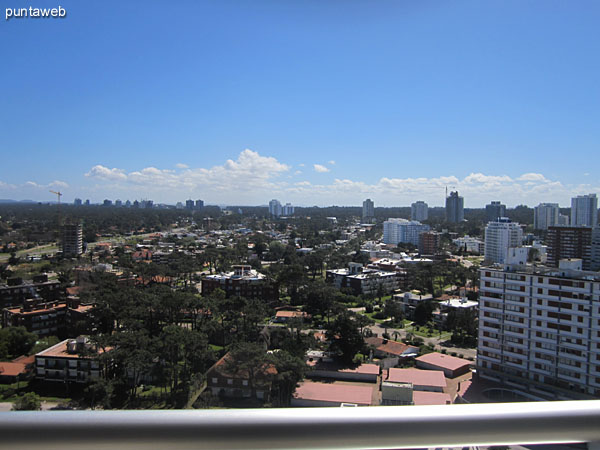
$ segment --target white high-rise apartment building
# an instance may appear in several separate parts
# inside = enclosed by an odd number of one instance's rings
[[[368,223],[370,223],[374,218],[374,202],[370,199],[366,199],[363,203],[362,214],[362,218],[363,222]]]
[[[420,233],[431,230],[429,226],[416,221],[409,221],[405,219],[397,218],[391,218],[383,222],[383,241],[387,244],[410,243],[416,246],[419,246],[419,237]]]
[[[506,260],[509,248],[522,246],[523,232],[521,226],[517,223],[513,223],[507,218],[501,218],[497,221],[488,223],[485,230],[485,260],[492,263],[504,264]]]
[[[428,204],[423,201],[418,201],[411,204],[411,220],[416,221],[423,221],[428,219]]]
[[[598,223],[598,200],[595,194],[591,194],[587,195],[583,195],[572,198],[571,203],[571,226],[582,226],[595,227]]]
[[[534,229],[539,230],[547,230],[549,226],[555,226],[559,224],[559,215],[560,217],[559,205],[556,203],[541,203],[534,208]]]
[[[287,203],[283,206],[282,211],[284,216],[292,216],[294,213],[294,207],[291,203]]]
[[[282,214],[282,206],[281,204],[278,200],[274,199],[269,202],[269,213],[274,217],[280,217]]]
[[[480,271],[479,331],[477,358],[477,371],[479,376],[502,384],[506,388],[529,399],[544,400],[583,399],[600,396],[600,282],[600,274],[596,272],[586,272],[568,266],[580,266],[580,261],[562,260],[560,268],[550,268],[538,266],[507,266],[503,269],[483,267]]]

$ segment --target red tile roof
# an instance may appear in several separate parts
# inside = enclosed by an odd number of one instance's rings
[[[22,363],[6,362],[0,362],[0,376],[8,376],[15,377],[26,372],[26,364]]]

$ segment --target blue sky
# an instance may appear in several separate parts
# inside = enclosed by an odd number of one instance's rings
[[[555,201],[567,206],[572,195],[600,191],[598,161],[600,133],[600,4],[596,1],[383,1],[321,0],[185,1],[39,0],[34,6],[55,7],[60,3],[67,11],[66,19],[4,19],[6,8],[27,6],[20,0],[0,0],[0,87],[0,198],[52,200],[48,189],[59,188],[68,202],[77,197],[93,200],[150,198],[162,203],[202,197],[209,204],[265,204],[273,197],[300,205],[357,205],[370,196],[377,205],[398,206],[425,199],[431,206],[442,205],[445,185],[457,187],[470,207],[481,207],[491,200],[500,200],[510,206]]]

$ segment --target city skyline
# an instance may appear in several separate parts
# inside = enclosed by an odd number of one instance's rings
[[[587,165],[597,155],[600,65],[590,56],[600,52],[597,26],[600,6],[590,1],[567,4],[556,2],[429,2],[409,3],[352,1],[342,6],[334,2],[233,2],[226,4],[203,2],[185,5],[185,13],[166,16],[162,4],[104,2],[101,6],[66,0],[67,18],[52,20],[9,20],[0,30],[0,50],[11,58],[0,78],[5,88],[0,116],[4,170],[0,172],[0,198],[49,201],[55,198],[49,189],[63,191],[64,199],[151,198],[160,203],[175,203],[187,198],[202,198],[212,204],[257,205],[279,197],[298,205],[358,205],[369,197],[379,206],[409,205],[421,199],[433,207],[444,205],[444,189],[458,190],[467,208],[483,207],[493,199],[510,206],[554,202],[568,208],[571,198],[600,191],[600,178]]]

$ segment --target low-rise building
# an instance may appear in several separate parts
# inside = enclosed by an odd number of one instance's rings
[[[296,389],[291,400],[291,406],[310,407],[339,407],[344,405],[363,406],[369,406],[373,404],[373,399],[374,387],[366,385],[364,386],[345,384],[331,383],[325,383],[310,381],[302,381]]]
[[[418,304],[422,302],[431,301],[434,297],[430,294],[424,294],[426,295],[411,293],[413,292],[405,292],[392,295],[393,300],[401,303],[403,309],[403,313],[409,318],[413,317],[414,312]]]
[[[35,360],[34,356],[21,356],[9,362],[0,362],[0,383],[7,384],[11,384],[16,382],[25,380],[30,378],[33,372],[34,364]]]
[[[77,334],[80,330],[77,329],[81,322],[85,321],[91,311],[95,307],[92,305],[81,305],[78,299],[69,299],[65,301],[45,302],[31,299],[25,301],[21,307],[5,308],[2,315],[2,326],[20,326],[25,327],[28,331],[36,334],[40,337],[51,336],[56,336],[63,337],[73,333]]]
[[[395,368],[390,368],[384,381],[395,383],[407,383],[412,384],[413,390],[418,391],[441,392],[448,386],[443,372],[441,371],[416,369],[410,368],[405,369]]]
[[[354,295],[367,295],[376,296],[379,292],[390,293],[399,288],[403,285],[405,278],[405,274],[401,272],[392,272],[373,269],[364,269],[361,263],[350,263],[348,269],[335,269],[326,271],[326,281],[333,284],[337,289],[348,288],[352,289]]]
[[[217,289],[221,289],[226,293],[227,297],[234,296],[239,296],[247,298],[256,298],[271,301],[277,301],[279,298],[279,289],[278,284],[270,280],[264,275],[251,268],[249,265],[239,265],[234,267],[234,271],[216,275],[209,275],[202,280],[202,294],[207,295]]]
[[[81,336],[76,339],[68,339],[40,352],[35,355],[35,378],[43,381],[69,383],[67,382],[80,383],[86,383],[95,378],[100,377],[100,363],[98,357],[104,350],[95,347],[89,343],[86,337]]]
[[[454,239],[453,240],[454,245],[466,252],[479,255],[484,254],[485,250],[485,243],[481,240],[467,235],[467,236],[462,237]]]
[[[268,401],[270,397],[273,377],[278,373],[272,364],[266,364],[252,376],[248,371],[244,370],[235,371],[231,369],[236,365],[231,353],[227,353],[209,369],[206,375],[207,383],[207,388],[211,391],[213,395],[234,398],[256,398],[260,400]]]
[[[6,285],[0,285],[0,307],[3,308],[10,306],[21,305],[27,299],[42,299],[46,301],[53,301],[59,299],[62,295],[62,290],[59,281],[53,280],[49,282],[47,274],[41,274],[34,277],[32,281],[25,281],[21,278],[17,277],[8,279]]]
[[[471,363],[470,361],[436,352],[432,352],[421,356],[415,359],[417,368],[428,370],[442,371],[447,378],[454,378],[469,372]]]

